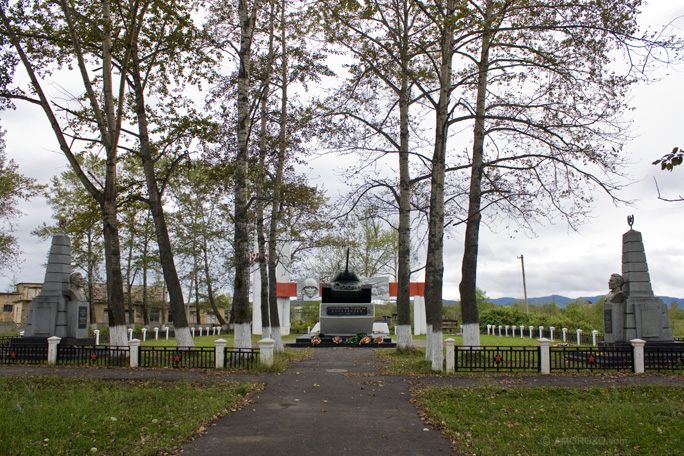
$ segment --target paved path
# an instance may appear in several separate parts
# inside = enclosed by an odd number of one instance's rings
[[[463,374],[448,376],[422,376],[416,377],[382,376],[375,367],[378,363],[370,348],[338,348],[315,349],[313,359],[296,363],[282,374],[237,373],[215,370],[152,369],[118,369],[64,366],[0,366],[0,376],[23,376],[50,375],[128,380],[157,379],[167,381],[211,382],[224,380],[253,381],[265,384],[265,389],[253,397],[253,403],[220,419],[208,428],[207,434],[184,446],[182,456],[259,455],[335,456],[351,454],[374,455],[454,455],[449,442],[441,433],[420,421],[417,409],[410,403],[411,389],[445,385],[457,387],[496,386],[517,387],[563,387],[649,385],[684,385],[684,375],[636,375],[628,373],[600,373],[539,375],[534,373],[514,374]]]
[[[208,433],[185,446],[183,456],[218,455],[243,455],[247,456],[298,455],[336,456],[353,454],[366,455],[409,455],[413,456],[459,454],[452,451],[450,443],[439,431],[426,425],[419,419],[416,408],[410,403],[410,392],[402,377],[380,376],[373,367],[374,361],[372,350],[360,348],[332,348],[315,350],[313,359],[297,363],[284,373],[267,377],[265,389],[253,398],[254,403],[219,420],[209,428]]]

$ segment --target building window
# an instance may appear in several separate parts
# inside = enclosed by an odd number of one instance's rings
[[[153,322],[158,323],[160,320],[160,314],[159,310],[152,310],[151,312],[150,310],[149,318],[150,322]]]
[[[13,305],[9,304],[7,306],[7,304],[3,306],[3,311],[6,312],[12,312],[13,310]]]

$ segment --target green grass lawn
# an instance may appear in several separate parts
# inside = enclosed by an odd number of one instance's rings
[[[479,455],[633,455],[680,454],[684,445],[684,387],[654,386],[563,388],[557,387],[513,388],[490,387],[474,388],[433,387],[418,392],[415,397],[417,405],[423,410],[428,421],[442,430],[460,453]]]
[[[55,377],[35,377],[31,378],[0,378],[0,392],[3,399],[0,409],[0,454],[5,456],[62,455],[154,455],[169,452],[198,434],[214,419],[239,407],[259,386],[253,383],[224,382],[204,383],[147,381],[143,382],[82,379],[67,379]]]

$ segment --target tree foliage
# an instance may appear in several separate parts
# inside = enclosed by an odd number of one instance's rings
[[[20,204],[28,201],[42,190],[43,186],[37,184],[35,179],[24,176],[19,172],[17,163],[6,157],[4,137],[4,131],[0,130],[0,271],[4,274],[18,265],[20,252],[20,247],[14,234],[15,226],[18,219],[23,213],[20,209]]]

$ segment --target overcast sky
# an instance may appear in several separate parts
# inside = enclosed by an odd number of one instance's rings
[[[492,298],[508,296],[521,298],[523,294],[520,255],[524,255],[528,297],[556,294],[572,297],[589,296],[607,293],[607,280],[612,272],[621,272],[621,235],[628,230],[627,215],[635,214],[634,229],[642,232],[654,291],[657,295],[684,298],[684,203],[668,203],[659,200],[653,177],[657,177],[662,195],[672,198],[684,195],[684,166],[671,173],[661,171],[650,163],[671,150],[675,146],[684,146],[684,73],[682,68],[667,68],[659,72],[660,82],[633,89],[633,140],[624,146],[632,164],[624,171],[635,180],[619,197],[636,202],[633,207],[615,207],[606,195],[597,195],[591,221],[575,233],[565,225],[539,227],[534,238],[518,235],[514,237],[503,227],[493,232],[486,228],[481,231],[478,270],[478,286]],[[21,173],[48,184],[50,177],[67,169],[66,160],[60,152],[41,111],[22,103],[17,110],[0,113],[0,124],[6,131],[7,154],[18,163]],[[23,253],[21,270],[13,276],[0,278],[0,290],[7,291],[13,282],[42,282],[45,272],[43,267],[49,248],[49,241],[41,241],[29,233],[43,222],[51,223],[51,211],[44,201],[36,199],[22,209],[27,215],[20,220],[17,233]],[[452,231],[446,241],[445,252],[444,299],[459,299],[460,266],[462,257],[463,229]],[[644,6],[643,25],[663,26],[684,14],[684,0],[660,1]],[[331,183],[331,159],[312,161],[311,185],[324,184],[333,197],[342,186]],[[684,18],[674,23],[680,34],[684,34]]]

